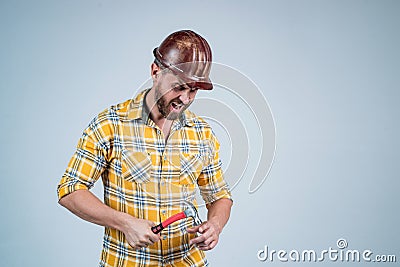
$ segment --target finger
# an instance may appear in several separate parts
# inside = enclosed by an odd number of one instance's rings
[[[147,247],[148,246],[152,244],[149,242],[140,242],[139,245],[141,248]]]
[[[190,240],[189,245],[203,243],[206,239],[206,237],[204,236],[199,236],[195,238]]]
[[[204,243],[201,243],[196,245],[199,249],[204,251],[209,250],[209,246]]]
[[[216,240],[215,240],[209,244],[209,249],[211,249],[215,248],[216,244],[217,246],[218,241]]]
[[[205,238],[203,242],[197,243],[198,246],[208,246],[214,242],[216,240],[218,240],[214,237],[216,236],[208,236],[207,238],[206,234],[202,236]]]
[[[204,244],[202,245],[208,246],[212,244],[214,242],[216,242],[217,243],[219,238],[218,235],[210,233],[212,231],[210,231],[205,233],[201,236],[205,237],[205,239],[202,243]]]
[[[159,241],[162,238],[158,235],[154,234],[150,234],[145,236],[140,240],[140,244],[143,245],[149,246],[150,245],[154,244],[154,243]]]
[[[149,237],[145,236],[143,237],[141,237],[136,243],[136,244],[143,245],[149,242]]]
[[[205,246],[209,246],[214,240],[211,236],[210,238],[208,238],[203,242]]]
[[[193,226],[195,227],[187,228],[187,232],[190,233],[197,233],[199,230],[200,226]]]
[[[133,243],[129,243],[134,250],[136,250],[140,249],[139,243],[135,242],[131,242]]]
[[[161,238],[161,235],[160,234],[156,234],[154,233],[150,230],[146,236],[145,235],[146,241],[148,240],[152,243],[158,242]]]
[[[209,247],[207,246],[197,246],[198,248],[199,249],[203,251],[208,251],[209,249]]]
[[[146,248],[151,245],[152,245],[151,243],[147,242],[139,242],[141,243],[136,243],[135,249],[137,250],[141,249]]]
[[[216,246],[214,245],[210,245],[206,246],[198,246],[199,249],[203,251],[207,251],[212,249]]]
[[[198,232],[202,234],[207,231],[210,227],[208,223],[206,222],[204,223],[203,224],[199,226],[199,228]]]
[[[148,246],[152,244],[153,243],[149,240],[145,240],[147,241],[141,243],[141,245],[146,246]]]
[[[159,241],[159,240],[162,238],[158,235],[152,234],[154,235],[150,235],[149,238],[149,239],[151,243],[152,244]]]
[[[217,244],[219,242],[216,240],[212,241],[211,243],[207,245],[204,243],[201,244],[203,245],[198,246],[199,249],[204,251],[213,249]]]
[[[135,243],[133,242],[129,242],[128,240],[128,244],[134,249],[135,249]]]

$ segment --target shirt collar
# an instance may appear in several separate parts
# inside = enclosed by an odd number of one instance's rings
[[[147,107],[144,107],[144,102],[145,96],[148,92],[151,89],[146,89],[141,92],[133,99],[132,100],[129,106],[127,117],[127,119],[131,120],[142,119],[143,121],[147,121],[149,114]]]
[[[194,124],[195,115],[190,111],[189,110],[185,110],[182,115],[181,118],[181,122],[182,124],[187,126],[192,127]]]
[[[150,111],[144,101],[147,94],[150,90],[151,89],[146,89],[141,92],[133,99],[132,100],[129,106],[128,114],[127,115],[127,119],[132,120],[141,119],[143,122],[148,123]],[[190,127],[194,125],[194,123],[195,115],[191,112],[189,110],[185,110],[181,115],[179,118],[181,125],[185,126],[185,125]]]

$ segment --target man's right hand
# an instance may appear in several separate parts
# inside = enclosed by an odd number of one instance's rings
[[[125,234],[126,240],[133,249],[139,249],[153,244],[161,239],[160,235],[152,233],[151,227],[156,225],[155,223],[147,220],[136,218],[127,214],[127,215],[121,228],[121,231]]]
[[[155,225],[155,223],[150,221],[136,218],[126,213],[120,212],[113,209],[101,202],[94,194],[87,190],[78,190],[60,199],[59,203],[81,218],[90,222],[100,225],[116,229],[124,233],[127,241],[133,249],[139,249],[147,246],[159,241],[160,240],[160,236],[152,232],[151,227]]]

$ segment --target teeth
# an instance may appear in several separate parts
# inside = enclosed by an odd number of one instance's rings
[[[177,104],[176,102],[172,102],[172,104],[174,108],[178,109],[183,105],[181,104]]]

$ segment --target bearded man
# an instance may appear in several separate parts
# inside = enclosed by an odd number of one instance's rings
[[[85,130],[58,186],[59,203],[81,218],[88,221],[105,227],[102,252],[99,266],[208,266],[204,251],[211,250],[217,245],[221,231],[229,219],[232,202],[230,190],[223,177],[219,155],[219,143],[208,123],[187,109],[194,100],[198,90],[211,90],[213,86],[209,78],[212,58],[210,46],[204,38],[189,29],[171,33],[153,52],[155,58],[151,66],[152,87],[139,93],[135,98],[110,107],[96,116]],[[208,213],[206,222],[193,226],[193,219],[189,218],[183,219],[168,226],[161,232],[156,234],[152,229],[156,224],[184,210],[188,202],[196,205],[195,194],[198,189],[206,204]],[[104,186],[104,203],[89,190],[100,177]]]

